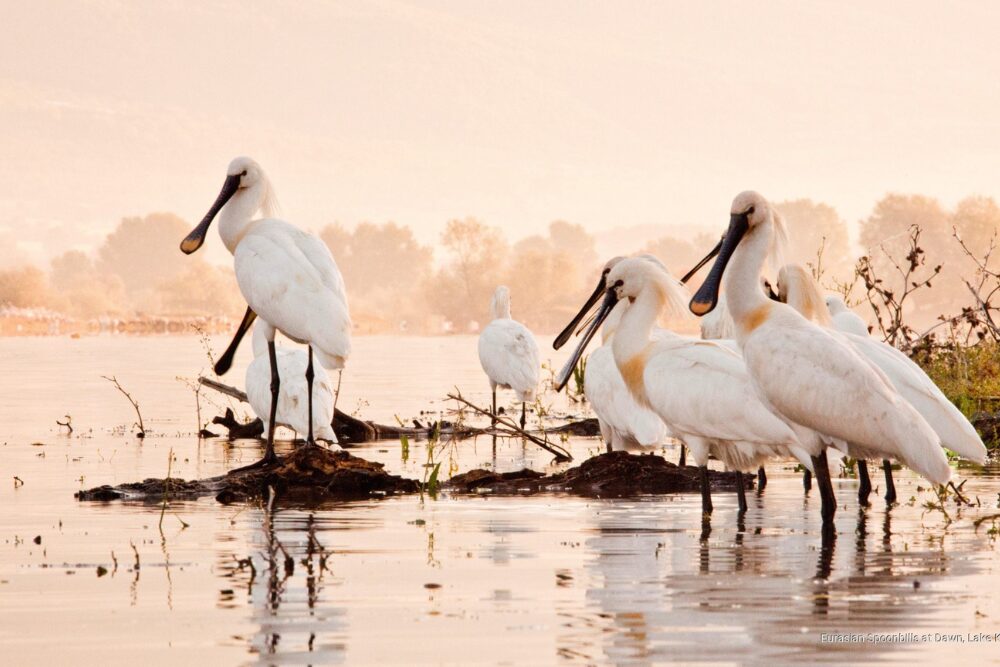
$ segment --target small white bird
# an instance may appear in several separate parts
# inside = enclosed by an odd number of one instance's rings
[[[711,272],[689,305],[695,315],[705,315],[715,307],[722,285],[736,326],[737,336],[755,393],[795,428],[800,444],[808,450],[821,489],[823,523],[831,522],[837,508],[824,451],[831,439],[846,442],[847,452],[856,458],[896,458],[935,483],[946,483],[951,472],[934,430],[886,379],[837,336],[811,322],[788,305],[769,300],[758,287],[765,259],[773,254],[773,246],[786,238],[782,219],[760,194],[746,191],[734,198],[727,232]]]
[[[309,361],[306,352],[300,349],[292,350],[277,348],[276,355],[279,376],[283,379],[280,385],[276,415],[277,424],[291,429],[300,435],[308,432],[307,384],[304,376]],[[270,387],[271,374],[268,353],[268,324],[260,319],[255,325],[252,340],[254,358],[247,368],[245,385],[248,403],[263,423],[265,434],[270,430],[269,419],[272,401]],[[321,365],[315,369],[312,392],[313,396],[313,437],[336,444],[338,440],[332,425],[334,414],[334,391],[327,372]]]
[[[219,233],[226,247],[233,255],[237,282],[248,305],[248,309],[232,343],[216,364],[216,373],[221,374],[228,370],[238,344],[257,316],[270,326],[266,329],[271,376],[271,405],[266,450],[263,458],[248,468],[268,466],[277,462],[273,442],[281,379],[277,363],[273,337],[276,329],[297,343],[308,345],[308,358],[305,373],[306,382],[310,387],[314,379],[313,352],[326,369],[342,369],[350,352],[351,323],[343,279],[327,246],[317,237],[273,217],[253,218],[261,209],[268,217],[273,210],[273,190],[265,173],[255,161],[247,157],[238,157],[231,162],[220,194],[202,221],[181,243],[181,251],[190,254],[201,248],[214,217],[219,216]],[[309,444],[315,444],[311,418],[307,419]],[[308,413],[313,413],[312,392],[306,391]]]
[[[832,319],[833,326],[836,330],[861,336],[869,336],[869,331],[868,326],[860,316],[852,310],[848,308],[842,297],[838,295],[828,295],[825,300],[826,305]]]
[[[775,456],[790,456],[809,461],[789,426],[757,399],[744,365],[738,354],[718,343],[684,337],[665,330],[654,331],[656,321],[662,311],[682,312],[687,296],[681,284],[653,262],[638,258],[628,258],[616,264],[607,275],[605,300],[577,348],[560,373],[557,386],[561,387],[599,326],[620,303],[625,309],[611,344],[616,364],[625,384],[636,401],[646,406],[660,417],[671,434],[687,446],[700,470],[703,513],[713,512],[707,472],[708,456],[713,455],[738,473],[739,510],[746,511],[746,501],[742,486],[742,471],[756,470],[763,461]]]
[[[939,437],[942,445],[965,459],[981,464],[987,459],[987,449],[972,424],[940,390],[923,369],[897,348],[870,336],[860,317],[848,310],[839,296],[828,296],[824,302],[818,286],[806,270],[799,265],[789,264],[781,269],[778,280],[780,298],[808,318],[824,326],[833,326],[850,346],[888,378],[893,386],[923,417]],[[859,459],[860,499],[865,504],[871,489],[866,462]],[[894,503],[896,494],[889,462],[883,461],[887,487],[886,501]],[[852,316],[838,319],[832,307],[827,313],[827,308],[831,302],[843,308],[841,315]],[[854,333],[860,321],[865,334],[859,335]]]
[[[521,423],[522,430],[526,424],[526,402],[535,400],[541,365],[539,347],[532,333],[522,324],[511,318],[510,295],[507,286],[498,286],[492,298],[491,305],[492,320],[481,332],[478,343],[478,349],[481,366],[489,379],[492,391],[492,411],[494,424],[497,416],[496,393],[498,387],[512,389],[522,404]]]

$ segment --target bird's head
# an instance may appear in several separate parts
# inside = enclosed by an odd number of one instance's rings
[[[691,312],[699,316],[705,315],[713,310],[718,303],[719,292],[723,273],[735,250],[746,236],[759,228],[771,226],[777,232],[772,238],[772,247],[768,250],[773,262],[780,258],[784,241],[784,229],[783,222],[763,196],[754,191],[745,191],[735,196],[730,209],[730,219],[727,231],[720,242],[697,266],[702,266],[715,256],[715,262],[708,276],[689,304]]]
[[[265,176],[259,165],[252,159],[248,157],[236,157],[228,166],[226,178],[218,197],[202,220],[180,244],[181,251],[187,254],[191,254],[200,248],[204,241],[211,223],[222,208],[237,192],[251,187],[263,181]]]

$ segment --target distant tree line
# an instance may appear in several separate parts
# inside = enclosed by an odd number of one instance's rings
[[[447,221],[436,248],[420,244],[409,227],[394,222],[327,225],[318,233],[330,248],[347,282],[351,311],[360,331],[429,333],[471,331],[486,321],[491,293],[499,283],[511,288],[514,315],[540,334],[557,331],[591,290],[605,258],[589,234],[578,224],[554,220],[544,231],[511,243],[502,230],[472,217]],[[77,318],[215,315],[238,317],[244,306],[231,269],[181,254],[176,246],[192,225],[169,212],[123,219],[95,252],[69,251],[53,259],[47,271],[33,265],[0,270],[0,304],[49,310]],[[949,211],[933,198],[915,195],[888,194],[874,206],[872,213],[859,224],[858,246],[891,291],[894,275],[890,262],[908,247],[910,228],[918,224],[927,261],[942,267],[931,288],[913,292],[908,321],[931,322],[973,300],[963,279],[976,272],[976,266],[955,238],[956,233],[968,248],[987,248],[1000,227],[1000,208],[992,198],[969,197]],[[830,205],[801,199],[776,204],[790,224],[791,242],[788,259],[809,265],[825,287],[851,293],[858,280],[846,223]],[[668,236],[649,240],[634,251],[654,253],[678,275],[694,264],[718,238],[703,234],[690,240]]]

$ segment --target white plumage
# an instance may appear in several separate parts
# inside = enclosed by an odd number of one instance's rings
[[[709,340],[731,340],[735,339],[735,326],[726,304],[725,294],[720,294],[718,303],[715,309],[701,318],[700,327],[702,339]]]
[[[327,369],[342,369],[351,350],[350,337],[351,324],[343,280],[328,248],[320,239],[280,220],[264,219],[250,223],[234,251],[235,274],[242,293],[248,304],[257,314],[295,342],[311,345],[320,363]],[[223,216],[220,231],[227,221]]]
[[[538,345],[532,333],[522,324],[511,318],[509,289],[500,285],[494,293],[491,303],[492,320],[481,332],[478,343],[479,358],[483,369],[489,379],[495,407],[497,387],[512,389],[522,405],[522,427],[524,423],[524,403],[535,400],[541,365]]]
[[[862,318],[852,310],[848,308],[843,299],[838,295],[830,295],[826,297],[825,301],[831,317],[833,326],[836,330],[861,336],[869,336],[869,331],[867,325]]]
[[[679,336],[661,329],[653,336],[656,319],[663,310],[681,313],[686,296],[682,285],[654,263],[638,258],[622,260],[608,274],[607,283],[625,309],[611,343],[616,364],[626,386],[636,401],[648,407],[661,418],[670,433],[688,446],[697,465],[702,469],[704,511],[711,512],[706,472],[710,453],[721,460],[730,468],[739,471],[754,470],[765,460],[776,455],[804,457],[792,430],[757,399],[750,387],[750,381],[739,355],[721,344]]]
[[[900,395],[889,382],[839,337],[809,321],[788,305],[769,301],[759,290],[760,271],[773,246],[784,238],[784,225],[761,195],[749,192],[738,195],[732,205],[730,228],[715,267],[690,306],[696,314],[707,312],[715,301],[721,276],[730,311],[736,324],[738,341],[756,393],[790,423],[823,435],[812,439],[800,433],[800,441],[813,457],[821,454],[829,439],[841,440],[855,458],[896,458],[934,482],[945,483],[951,474],[937,436],[924,419]],[[831,487],[824,495],[824,519],[831,519],[836,506]]]
[[[277,408],[276,423],[291,429],[300,434],[308,433],[307,385],[305,375],[307,364],[307,353],[300,349],[289,350],[277,349],[276,356],[281,380]],[[253,335],[253,345],[254,359],[247,368],[245,383],[248,402],[258,417],[262,420],[265,434],[269,429],[269,418],[272,398],[270,387],[270,366],[267,350],[267,323],[261,320],[256,326]],[[334,411],[334,389],[326,370],[321,367],[315,367],[315,376],[313,386],[313,428],[315,438],[337,443],[337,438],[332,426]]]
[[[604,442],[614,451],[639,449],[654,446],[663,442],[667,436],[667,430],[662,420],[652,411],[636,402],[630,393],[615,363],[611,342],[625,308],[624,304],[619,304],[607,319],[602,330],[604,344],[593,352],[587,359],[584,386],[585,394],[598,420]]]
[[[825,325],[832,325],[852,348],[884,374],[899,394],[920,413],[938,436],[942,445],[962,457],[980,464],[986,461],[987,449],[973,426],[918,365],[902,352],[889,344],[872,338],[857,315],[847,310],[840,297],[830,296],[824,301],[827,306],[833,301],[845,310],[831,308],[828,317],[823,305],[816,307],[807,304],[824,304],[819,288],[803,268],[794,264],[783,268],[779,280],[779,292],[787,303],[806,316]],[[854,334],[860,321],[864,331],[863,335]],[[838,318],[838,314],[854,316]]]
[[[236,279],[250,310],[241,331],[253,321],[253,313],[269,326],[265,329],[268,345],[273,345],[274,331],[280,331],[295,342],[306,344],[322,366],[328,369],[342,369],[350,352],[350,335],[351,325],[344,282],[329,250],[320,239],[276,218],[254,219],[255,214],[263,210],[268,217],[273,211],[273,190],[267,177],[255,160],[240,156],[230,163],[222,190],[214,204],[199,225],[181,243],[181,251],[190,254],[200,247],[214,218],[219,215],[219,233],[228,250],[233,254]],[[268,432],[266,453],[260,464],[274,463],[273,426]],[[282,377],[279,370],[279,384],[290,381],[291,377]],[[232,345],[238,345],[240,333]]]

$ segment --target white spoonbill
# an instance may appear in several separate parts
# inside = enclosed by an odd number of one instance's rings
[[[279,377],[283,378],[280,385],[276,415],[277,424],[288,427],[300,434],[308,433],[308,416],[307,383],[305,377],[308,361],[307,353],[300,349],[291,350],[276,348],[276,357]],[[268,340],[273,339],[273,333],[268,331],[270,325],[260,319],[255,325],[252,340],[254,358],[247,368],[245,386],[248,402],[263,424],[265,433],[270,430],[271,393],[270,388],[271,373],[268,352]],[[334,390],[326,370],[320,365],[315,368],[315,375],[312,388],[313,406],[313,432],[315,438],[337,444],[337,437],[332,426],[334,414]]]
[[[267,466],[276,463],[273,441],[281,382],[273,337],[276,329],[293,341],[309,346],[305,375],[307,386],[311,388],[314,378],[313,353],[325,369],[342,369],[350,353],[350,321],[344,282],[329,250],[319,238],[274,217],[253,218],[262,208],[267,216],[272,209],[273,195],[270,183],[260,166],[249,157],[238,157],[231,162],[220,194],[202,221],[181,243],[181,251],[190,254],[201,248],[214,217],[219,216],[219,233],[227,249],[233,254],[236,279],[249,307],[232,343],[216,365],[216,373],[227,371],[240,340],[257,316],[269,325],[267,343],[271,375],[271,402],[266,449],[263,459],[249,467]],[[307,442],[315,445],[312,416],[307,419],[308,431]],[[312,394],[312,390],[306,391],[309,416],[313,413]]]
[[[756,393],[797,429],[800,444],[807,448],[821,490],[823,523],[831,522],[837,507],[824,450],[831,438],[847,443],[848,453],[857,458],[896,458],[935,483],[947,483],[951,472],[936,434],[916,410],[899,395],[889,382],[837,336],[811,322],[787,305],[769,300],[758,288],[764,260],[785,237],[784,224],[762,196],[755,192],[743,192],[733,200],[728,230],[709,275],[689,304],[695,315],[705,315],[715,307],[723,283],[745,362]],[[822,436],[809,438],[806,431]]]
[[[857,324],[847,317],[837,320],[832,311],[827,312],[827,305],[832,300],[845,308],[844,314],[849,314],[861,321],[857,315],[847,309],[839,297],[831,296],[824,300],[818,286],[807,271],[799,265],[790,264],[780,269],[778,281],[780,298],[808,318],[822,325],[836,328],[852,348],[886,375],[893,386],[924,418],[940,439],[941,445],[970,461],[981,464],[986,460],[987,450],[975,428],[918,365],[898,349],[869,335],[865,326],[863,336],[839,329],[839,324],[855,330]],[[871,488],[866,461],[861,458],[858,462],[860,487],[858,496],[862,504],[866,504]],[[883,460],[883,467],[886,478],[886,500],[890,503],[895,502],[896,494],[889,460]]]
[[[838,295],[828,295],[825,300],[826,305],[832,319],[833,326],[836,330],[861,336],[869,336],[869,330],[867,325],[861,317],[852,310],[848,308],[842,297]]]
[[[492,298],[491,305],[492,320],[481,332],[478,343],[478,349],[481,365],[489,379],[492,391],[492,411],[494,422],[497,413],[496,392],[498,387],[512,389],[522,404],[520,424],[523,430],[526,423],[526,402],[535,400],[537,386],[540,380],[540,355],[537,343],[531,332],[521,323],[511,318],[509,289],[505,286],[498,286]]]
[[[709,455],[714,455],[738,473],[740,513],[746,510],[742,471],[757,469],[763,460],[778,455],[793,455],[808,462],[791,429],[757,399],[750,387],[750,379],[738,354],[718,343],[684,337],[662,330],[652,337],[656,320],[662,311],[682,312],[687,295],[681,284],[654,263],[640,258],[628,258],[615,265],[606,277],[607,289],[604,301],[575,351],[559,375],[557,387],[561,388],[599,326],[620,302],[626,308],[612,340],[612,349],[617,367],[634,398],[657,414],[665,423],[669,432],[686,444],[700,469],[703,513],[710,514],[712,509],[707,470]]]
[[[652,411],[636,402],[627,388],[615,362],[611,343],[625,310],[625,304],[618,304],[606,319],[602,328],[602,345],[591,354],[587,361],[584,380],[584,392],[597,417],[603,439],[610,451],[641,449],[662,443],[667,436],[667,430],[662,420]],[[622,258],[616,257],[608,262],[602,275],[606,275]]]

